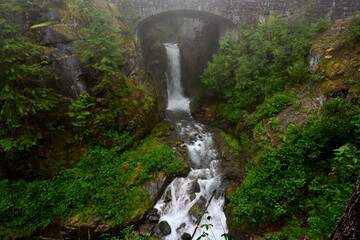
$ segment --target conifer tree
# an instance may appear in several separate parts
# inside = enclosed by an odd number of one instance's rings
[[[97,87],[109,93],[112,91],[115,82],[114,75],[119,72],[119,66],[124,64],[123,52],[124,52],[122,35],[119,26],[112,26],[115,21],[114,17],[108,13],[104,12],[102,8],[96,8],[89,6],[89,10],[86,16],[88,24],[83,30],[86,39],[79,42],[79,49],[81,56],[81,61],[85,63],[94,70],[98,74],[100,81]]]
[[[20,150],[28,149],[36,144],[41,135],[34,126],[35,119],[40,113],[48,111],[55,107],[58,103],[58,99],[53,90],[44,87],[47,79],[55,77],[48,71],[43,55],[43,48],[32,40],[22,36],[19,33],[19,26],[12,23],[11,12],[15,6],[12,4],[5,4],[9,1],[5,1],[2,5],[2,9],[0,13],[0,80],[0,149],[7,151],[17,148]]]

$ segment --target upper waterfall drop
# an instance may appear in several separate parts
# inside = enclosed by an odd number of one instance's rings
[[[184,96],[184,94],[181,82],[181,71],[180,52],[178,47],[176,43],[175,44],[171,43],[165,43],[164,46],[165,46],[168,58],[168,65],[167,78],[166,76],[167,82],[167,87],[168,103],[167,110],[180,110],[190,112],[189,103],[190,105],[190,100]]]

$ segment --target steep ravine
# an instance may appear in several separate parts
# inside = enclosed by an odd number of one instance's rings
[[[188,239],[196,227],[196,221],[210,202],[207,216],[211,216],[211,221],[204,221],[213,225],[210,237],[218,239],[229,230],[238,240],[263,237],[272,232],[278,233],[288,223],[286,219],[254,230],[244,227],[241,233],[233,230],[231,215],[226,210],[227,198],[237,187],[241,187],[246,174],[245,165],[257,155],[248,147],[261,137],[274,149],[282,143],[282,131],[289,126],[302,126],[309,118],[321,116],[320,108],[338,96],[343,96],[350,103],[357,104],[359,93],[356,83],[359,71],[359,45],[352,51],[341,46],[342,34],[348,26],[346,21],[340,20],[318,38],[310,50],[308,63],[314,72],[314,76],[308,81],[286,90],[299,96],[298,101],[274,116],[279,128],[272,128],[270,122],[262,123],[263,135],[248,139],[244,136],[249,126],[244,118],[236,124],[224,121],[224,116],[212,106],[215,101],[211,93],[207,93],[199,79],[202,69],[218,47],[216,26],[197,22],[199,29],[192,29],[191,36],[172,35],[179,25],[189,34],[187,23],[174,21],[166,27],[174,29],[164,31],[162,24],[154,27],[141,47],[142,54],[138,50],[130,30],[124,30],[124,62],[114,80],[124,83],[128,88],[113,99],[93,88],[99,82],[99,75],[85,63],[80,61],[78,43],[85,40],[81,28],[85,27],[80,16],[73,15],[71,5],[53,6],[47,9],[24,11],[21,23],[23,31],[45,47],[49,70],[58,74],[58,80],[45,83],[48,87],[55,90],[62,103],[56,112],[42,117],[39,124],[53,126],[45,120],[55,116],[57,129],[44,131],[38,145],[28,151],[0,152],[0,180],[25,178],[29,182],[36,180],[50,181],[57,178],[66,169],[70,169],[97,144],[107,150],[120,145],[128,135],[114,135],[109,138],[114,127],[134,137],[116,155],[132,150],[119,169],[124,176],[129,166],[134,168],[123,188],[136,186],[139,191],[145,193],[140,206],[119,225],[111,225],[104,216],[94,214],[90,209],[65,217],[54,217],[46,227],[22,233],[20,239],[77,239],[98,238],[101,234],[100,228],[116,236],[124,226],[133,224],[141,236],[153,231],[157,237],[170,240]],[[151,170],[148,176],[140,176],[144,167],[139,163],[135,167],[128,162],[138,152],[144,155],[160,145],[170,147],[177,159],[183,158],[182,168],[174,175],[160,170]],[[88,94],[91,102],[87,111],[94,116],[103,116],[101,128],[89,120],[84,126],[93,132],[81,139],[77,138],[69,117],[69,106],[83,94]],[[360,180],[331,239],[355,239],[359,238],[358,218]],[[173,44],[164,47],[161,43],[169,39],[173,42],[178,41],[183,67],[175,73],[168,69],[169,64],[166,59]],[[116,14],[118,26],[123,23],[117,8],[108,3],[104,11]],[[170,79],[182,77],[182,84],[173,85]],[[107,115],[113,109],[121,110],[115,116]],[[179,91],[169,92],[169,85]],[[192,101],[191,114],[189,107],[190,97]],[[110,124],[107,117],[115,119]],[[86,208],[93,203],[85,203]],[[10,237],[19,237],[12,233]],[[157,39],[161,34],[164,39]],[[202,233],[198,230],[197,237]]]

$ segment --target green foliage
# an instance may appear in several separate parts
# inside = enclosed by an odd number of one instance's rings
[[[145,208],[149,201],[147,193],[142,189],[141,184],[146,180],[153,177],[153,173],[163,171],[167,174],[172,175],[176,174],[182,169],[182,159],[176,159],[171,149],[157,141],[156,137],[150,136],[136,149],[119,155],[116,148],[108,150],[98,146],[90,150],[74,168],[67,169],[53,180],[38,180],[31,182],[26,182],[22,180],[14,181],[4,180],[0,182],[0,191],[2,195],[0,202],[0,214],[2,218],[2,223],[0,227],[0,236],[17,236],[25,234],[39,228],[44,228],[52,221],[54,216],[67,217],[81,213],[85,214],[89,212],[95,215],[100,215],[109,220],[112,226],[125,224],[139,209]],[[133,233],[129,233],[128,239],[137,239]]]
[[[110,129],[104,133],[104,136],[108,137],[113,140],[114,144],[115,144],[114,149],[119,152],[120,151],[126,148],[133,140],[135,136],[131,136],[129,132],[125,131],[120,133],[121,132],[117,131],[113,128]]]
[[[330,28],[331,24],[331,23],[329,19],[331,18],[327,17],[325,18],[320,18],[315,25],[314,29],[316,33],[321,33],[325,31]]]
[[[123,109],[117,99],[113,101],[110,105],[107,105],[105,111],[105,106],[100,106],[96,103],[95,98],[88,95],[81,95],[77,100],[72,103],[67,114],[70,118],[70,123],[72,126],[75,133],[75,139],[81,141],[85,139],[89,140],[93,139],[97,139],[101,137],[106,137],[116,151],[120,151],[131,145],[131,144],[136,135],[131,136],[127,128],[120,127],[117,121],[117,117]]]
[[[85,40],[79,41],[79,51],[81,55],[80,60],[85,63],[97,73],[100,78],[100,82],[97,86],[97,90],[104,90],[108,93],[112,92],[117,79],[114,76],[119,73],[119,66],[124,64],[123,54],[125,50],[123,44],[122,34],[119,26],[113,24],[116,22],[115,17],[105,10],[105,6],[101,7],[97,7],[93,6],[92,1],[81,1],[78,3],[78,11],[83,11],[84,5],[88,11],[82,15],[83,20],[88,24],[82,30],[85,35]]]
[[[119,236],[112,236],[109,234],[105,234],[101,235],[102,238],[103,236],[105,240],[142,240],[151,239],[147,234],[143,237],[139,235],[140,234],[134,231],[136,230],[133,230],[133,226],[129,226],[121,231],[121,237]]]
[[[197,238],[197,240],[206,239],[215,239],[215,237],[212,232],[213,224],[211,224],[212,217],[209,214],[208,216],[208,212],[205,212],[201,219],[198,219],[198,222],[206,222],[200,225],[200,228],[197,224],[196,226],[196,231],[198,228],[200,232],[201,231],[202,234]],[[229,240],[233,239],[233,236],[232,236],[227,233],[223,233],[225,234],[222,234],[220,239]]]
[[[0,63],[1,67],[0,74],[1,79],[0,86],[0,134],[1,138],[0,147],[3,151],[10,151],[14,149],[23,150],[27,150],[37,144],[38,139],[41,139],[41,135],[37,128],[38,119],[48,112],[52,110],[59,104],[59,100],[54,90],[45,88],[45,82],[51,79],[55,79],[55,76],[48,71],[44,55],[44,48],[40,46],[32,40],[26,38],[18,34],[19,26],[12,24],[12,20],[10,12],[2,12],[4,11],[11,10],[5,1],[2,6],[6,8],[1,10],[0,17]]]
[[[139,240],[150,239],[147,236],[143,237],[139,236],[139,234],[133,230],[132,226],[128,227],[121,231],[121,233],[123,236],[122,240]]]
[[[211,90],[215,92],[222,101],[226,102],[228,111],[224,111],[225,116],[231,121],[235,123],[243,113],[242,111],[262,101],[265,97],[282,90],[286,84],[290,84],[299,83],[308,79],[310,75],[310,71],[306,64],[306,56],[311,45],[314,32],[309,22],[304,22],[301,16],[288,21],[280,15],[272,14],[263,25],[262,23],[256,28],[241,29],[237,41],[229,36],[214,56],[212,62],[208,63],[208,66],[201,77],[202,82]]]
[[[226,132],[221,131],[220,133],[223,140],[224,139],[226,142],[230,147],[229,149],[225,148],[225,149],[231,151],[229,152],[237,151],[235,152],[239,152],[241,151],[241,147],[237,139],[234,137],[230,135],[225,133]]]
[[[360,41],[360,15],[356,15],[352,17],[350,21],[350,25],[349,29],[346,34],[347,34],[346,39],[344,42],[344,45],[349,48],[355,48]]]
[[[266,97],[264,101],[261,105],[257,106],[257,110],[252,120],[256,122],[264,118],[269,118],[273,117],[277,114],[284,110],[286,107],[295,103],[295,98],[294,96],[290,94],[285,92],[286,93],[277,93],[268,97]]]
[[[347,144],[335,150],[335,157],[330,160],[331,170],[328,176],[316,176],[309,186],[310,190],[315,192],[317,196],[316,198],[307,202],[307,207],[310,209],[308,223],[310,226],[309,234],[313,236],[325,235],[325,236],[329,237],[335,227],[336,222],[339,220],[347,204],[355,186],[356,180],[360,173],[360,165],[359,158],[360,150],[355,146],[351,144]]]
[[[0,183],[0,187],[2,195],[0,202],[0,211],[2,218],[2,223],[0,227],[0,235],[10,236],[19,234],[33,230],[33,226],[45,227],[51,222],[52,218],[46,217],[51,214],[55,203],[48,202],[47,200],[55,196],[56,194],[53,189],[49,189],[50,181],[41,181],[29,183],[24,182],[23,180],[15,181],[2,180]],[[10,225],[12,229],[6,228]]]
[[[16,2],[9,0],[3,0],[0,4],[3,6],[7,5],[10,6],[10,10],[12,11],[16,11],[25,9],[30,10],[42,8],[47,8],[52,6],[55,4],[63,3],[64,0],[21,0],[17,0]]]
[[[355,126],[354,121],[358,115],[347,102],[344,98],[339,97],[334,99],[324,106],[321,119],[310,121],[301,128],[293,128],[287,132],[284,144],[276,149],[265,148],[258,155],[257,163],[248,163],[247,176],[244,182],[244,188],[239,189],[230,196],[230,206],[232,210],[234,224],[238,226],[245,224],[262,225],[269,222],[274,222],[303,210],[310,212],[307,223],[310,228],[303,228],[297,223],[290,230],[286,230],[280,239],[288,239],[284,236],[294,236],[294,228],[301,228],[298,232],[302,237],[309,236],[326,236],[331,233],[345,206],[352,192],[357,177],[360,173],[360,166],[358,162],[359,149],[352,143],[356,138],[351,135],[352,130]],[[308,191],[315,193],[316,197],[312,199],[307,199]]]
[[[70,111],[66,114],[72,119],[71,123],[77,133],[82,136],[87,136],[92,132],[94,127],[96,127],[102,123],[101,119],[95,120],[93,115],[94,115],[91,109],[95,104],[94,102],[94,98],[92,98],[88,95],[82,95],[75,101],[74,101],[70,107]]]

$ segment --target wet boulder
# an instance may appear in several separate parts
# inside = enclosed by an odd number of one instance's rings
[[[157,209],[153,208],[155,209],[153,209],[148,213],[147,220],[146,222],[149,223],[157,223],[159,222],[160,216]]]
[[[152,224],[146,223],[148,224],[143,224],[139,226],[139,234],[142,236],[144,236],[150,232],[153,231],[154,227],[155,229],[156,224]]]
[[[172,199],[171,189],[170,191],[169,189],[166,193],[164,201],[166,202],[170,202]]]
[[[169,235],[171,232],[171,228],[169,224],[167,224],[169,223],[165,221],[161,221],[159,224],[159,228],[162,234],[165,236]]]
[[[180,173],[179,173],[178,177],[186,177],[189,173],[191,169],[190,170],[190,165],[186,162],[184,160],[183,166]]]
[[[181,240],[191,240],[192,238],[190,234],[189,233],[185,233],[181,236]]]
[[[188,184],[188,188],[187,193],[191,195],[191,194],[200,192],[200,186],[198,182],[198,181],[195,180]]]
[[[207,201],[202,195],[195,204],[190,208],[189,213],[189,214],[197,219],[200,218],[205,210]]]
[[[181,230],[186,227],[186,223],[185,222],[183,223],[176,229],[177,233],[180,233]]]
[[[76,55],[75,44],[71,42],[72,43],[61,44],[57,44],[56,47],[52,47],[48,57],[49,66],[60,78],[60,80],[50,81],[47,83],[48,87],[55,89],[62,95],[69,98],[73,99],[77,99],[81,94],[85,94],[87,92],[87,88],[85,82],[81,78],[83,71],[81,67],[79,59]]]

